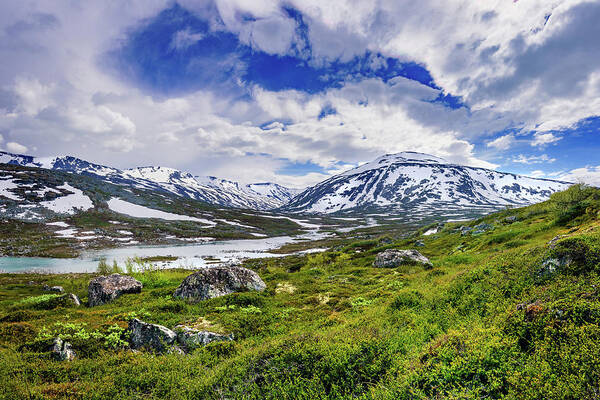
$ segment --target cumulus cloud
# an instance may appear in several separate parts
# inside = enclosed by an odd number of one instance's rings
[[[551,133],[535,133],[531,142],[531,145],[535,147],[543,147],[549,144],[554,143],[562,139],[560,138],[562,137],[558,137]]]
[[[6,148],[9,152],[22,154],[27,152],[28,148],[16,142],[7,142],[6,144]]]
[[[553,163],[557,160],[554,158],[549,157],[547,154],[543,154],[539,156],[526,156],[522,154],[519,154],[511,160],[515,163],[528,164]]]
[[[126,8],[106,1],[77,7],[42,0],[27,2],[4,2],[0,8],[0,128],[7,141],[51,155],[69,153],[98,162],[124,167],[146,164],[159,164],[242,180],[269,180],[295,185],[313,183],[334,173],[341,160],[353,166],[388,152],[415,150],[441,156],[455,162],[492,168],[498,167],[479,155],[475,142],[492,152],[508,151],[517,141],[528,140],[534,148],[556,143],[563,137],[553,130],[571,126],[590,115],[600,115],[600,64],[597,37],[599,4],[582,1],[532,0],[498,4],[492,11],[487,3],[462,0],[436,1],[326,2],[311,0],[285,2],[300,12],[306,31],[301,31],[299,21],[284,11],[281,3],[271,1],[219,0],[212,2],[185,0],[177,2],[208,22],[211,32],[228,31],[257,52],[283,57],[294,52],[315,68],[334,62],[345,62],[369,52],[376,55],[365,62],[372,69],[386,69],[386,56],[417,64],[431,73],[436,86],[401,77],[388,80],[350,78],[317,94],[296,90],[268,90],[257,84],[234,96],[206,89],[167,96],[155,95],[120,76],[108,74],[102,64],[102,55],[128,40],[128,32],[173,4],[166,0],[131,0]],[[178,56],[205,38],[204,34],[185,24],[169,39]],[[322,170],[300,176],[278,173],[284,162],[317,164]],[[465,107],[451,108],[438,100],[448,93],[462,97]],[[528,163],[552,162],[550,157],[518,155],[515,162]],[[205,66],[197,57],[189,62],[189,69]],[[336,111],[325,118],[318,118],[325,106]],[[254,161],[264,167],[264,173],[250,167]],[[515,132],[489,140],[507,129]],[[227,63],[210,66],[220,70]]]
[[[487,143],[486,146],[495,148],[499,150],[507,150],[512,147],[516,140],[514,134],[506,134],[508,135],[501,136]]]
[[[588,166],[580,168],[574,169],[562,175],[561,175],[559,179],[571,182],[578,183],[583,183],[588,184],[594,186],[600,187],[600,166]]]

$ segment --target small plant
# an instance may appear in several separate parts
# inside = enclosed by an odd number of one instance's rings
[[[353,308],[363,307],[371,305],[373,302],[373,300],[369,300],[362,297],[357,297],[351,301],[351,304]]]

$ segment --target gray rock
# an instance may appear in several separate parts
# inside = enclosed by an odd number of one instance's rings
[[[105,304],[126,293],[140,293],[142,288],[142,283],[132,277],[116,274],[97,277],[90,281],[88,288],[88,302],[90,307]]]
[[[227,335],[220,334],[208,331],[197,330],[184,325],[178,325],[173,328],[177,335],[177,342],[188,351],[192,350],[199,347],[204,346],[213,341],[232,341],[234,338],[233,334]]]
[[[573,261],[571,257],[566,256],[564,257],[549,257],[543,260],[540,268],[537,272],[537,276],[540,278],[545,278],[550,277],[561,270],[564,266],[569,266]]]
[[[176,345],[177,336],[175,332],[161,325],[147,323],[135,318],[131,320],[130,319],[128,327],[130,334],[129,343],[131,348],[135,350],[140,349],[148,349],[159,353],[172,352],[181,353],[181,349]]]
[[[59,361],[70,361],[74,359],[76,355],[72,348],[71,343],[63,341],[60,337],[54,339],[53,345],[51,350],[53,358]]]
[[[48,291],[50,291],[60,293],[64,292],[64,290],[62,286],[53,286],[51,287],[45,284],[43,286],[43,290]]]
[[[262,291],[267,287],[258,274],[249,269],[237,266],[230,266],[228,267],[213,267],[203,268],[185,278],[179,287],[174,291],[174,297],[198,300],[204,300],[221,296],[236,292],[253,290]]]
[[[422,241],[420,240],[416,240],[418,241],[415,241],[414,245],[417,247],[424,247],[425,245],[426,244]]]
[[[80,306],[81,304],[80,299],[74,294],[71,293],[52,297],[37,304],[36,308],[43,309],[53,309],[59,307],[63,307]]]
[[[562,239],[567,237],[567,235],[557,235],[548,242],[547,244],[551,249],[556,247],[557,243]]]
[[[510,223],[516,222],[518,218],[516,217],[518,216],[509,216],[505,218],[504,217],[504,221]]]
[[[377,255],[373,265],[378,268],[394,268],[403,265],[422,265],[426,267],[433,267],[429,260],[416,250],[393,250],[389,249]]]

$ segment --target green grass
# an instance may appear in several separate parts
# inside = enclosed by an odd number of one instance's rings
[[[461,224],[447,224],[437,235],[404,238],[396,237],[348,240],[321,254],[247,261],[246,266],[258,272],[268,285],[264,292],[239,293],[192,304],[170,296],[189,271],[181,270],[158,271],[149,267],[130,273],[145,284],[141,294],[124,295],[106,306],[40,310],[34,306],[43,284],[58,285],[86,300],[87,283],[95,274],[41,275],[0,275],[0,398],[99,399],[316,399],[464,399],[498,398],[517,399],[597,399],[600,385],[600,191],[578,187],[547,202],[522,209],[507,210],[465,223],[471,226],[484,222],[495,228],[480,235],[463,235],[455,229]],[[211,344],[185,356],[132,353],[125,344],[127,322],[133,317],[172,328],[179,323],[235,335],[236,341]],[[371,267],[376,253],[388,248],[411,248],[416,238],[426,243],[418,250],[431,259],[434,268],[381,269]],[[78,356],[73,362],[52,361],[47,351],[49,340],[57,334],[71,341]],[[545,273],[542,261],[549,257],[572,260],[570,264]],[[558,234],[568,235],[551,248],[546,243]],[[506,216],[517,216],[517,222],[506,222]]]

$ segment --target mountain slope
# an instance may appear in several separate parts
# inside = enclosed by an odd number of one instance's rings
[[[302,192],[283,208],[289,211],[302,212],[331,213],[348,210],[359,211],[378,209],[412,211],[426,211],[440,208],[455,209],[478,207],[488,207],[495,208],[507,206],[525,205],[544,201],[554,192],[566,189],[570,183],[528,177],[481,168],[451,164],[440,158],[420,153],[406,152],[395,154],[388,154],[368,163],[330,178]]]
[[[164,191],[188,198],[201,201],[220,206],[261,210],[275,209],[287,203],[299,191],[271,183],[259,183],[244,185],[234,182],[213,177],[200,177],[171,168],[161,167],[141,167],[124,170],[100,165],[69,156],[46,158],[37,158],[30,156],[0,152],[0,163],[65,171],[87,176],[97,177],[109,183],[132,186],[141,189]]]

